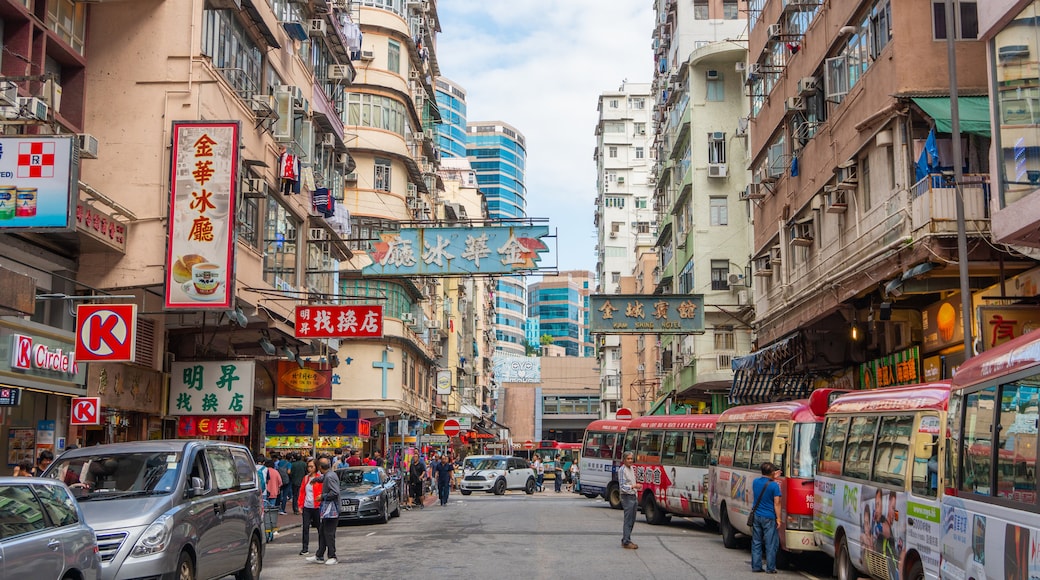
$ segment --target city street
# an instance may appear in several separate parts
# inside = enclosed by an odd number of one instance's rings
[[[640,513],[632,536],[639,550],[624,550],[620,545],[622,511],[611,510],[602,499],[591,500],[575,494],[555,494],[550,486],[544,493],[527,496],[520,492],[509,492],[503,497],[476,493],[468,497],[453,493],[447,506],[429,505],[423,510],[406,511],[388,524],[353,524],[339,527],[337,538],[339,565],[325,566],[305,562],[300,552],[300,528],[283,531],[267,548],[262,579],[339,578],[363,574],[377,578],[403,577],[460,578],[675,578],[734,579],[751,577],[749,549],[726,550],[719,535],[698,520],[673,519],[671,525],[649,526]],[[777,577],[798,578],[829,578],[830,562],[825,558],[803,558],[802,570],[782,570]],[[297,516],[282,516],[282,522],[298,522]],[[312,532],[311,551],[318,544]]]

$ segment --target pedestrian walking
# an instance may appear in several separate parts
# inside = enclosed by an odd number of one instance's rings
[[[410,493],[413,505],[419,507],[420,509],[424,508],[423,495],[423,486],[426,475],[426,466],[422,459],[421,455],[417,453],[412,457],[409,467],[409,477]]]
[[[306,473],[303,478],[297,494],[298,498],[298,509],[302,514],[302,543],[300,555],[309,555],[310,527],[317,527],[320,521],[319,507],[322,489],[322,485],[319,481],[312,485],[311,480],[317,476],[316,464],[313,459],[303,464]]]
[[[437,470],[437,476],[438,494],[441,506],[447,505],[451,486],[451,481],[454,474],[454,465],[446,456],[438,463]]]
[[[290,500],[295,515],[299,515],[299,493],[303,480],[309,473],[307,463],[298,452],[291,455],[290,476],[291,481],[290,492]]]
[[[345,461],[346,465],[353,467],[361,466],[362,464],[361,458],[358,455],[358,451],[352,449],[347,457]]]
[[[631,533],[633,529],[636,517],[637,494],[635,472],[633,467],[634,457],[632,452],[625,452],[623,456],[623,464],[617,472],[623,515],[622,547],[628,549],[637,549],[638,545],[631,541]]]
[[[280,515],[287,515],[286,510],[292,495],[292,483],[290,473],[291,463],[285,458],[275,453],[275,459],[274,463],[281,480],[281,484],[278,495],[278,507]]]
[[[564,477],[564,471],[561,456],[557,454],[555,457],[554,468],[554,489],[555,493],[561,493]]]
[[[319,511],[318,540],[318,547],[314,556],[309,556],[306,560],[334,566],[338,561],[336,557],[336,535],[339,519],[340,491],[340,483],[335,471],[331,471],[331,462],[323,457],[318,464],[320,475],[311,480],[313,484],[321,483]]]
[[[540,456],[536,455],[533,467],[536,473],[536,483],[537,491],[541,492],[544,491],[544,465],[541,460]]]
[[[776,558],[779,547],[779,528],[781,524],[780,507],[781,489],[778,482],[781,473],[778,467],[770,462],[763,462],[760,468],[762,475],[753,482],[753,494],[754,500],[753,509],[752,547],[751,562],[753,572],[777,573],[776,566]],[[763,550],[765,554],[765,566],[763,569]]]
[[[577,460],[571,463],[569,471],[570,474],[568,482],[568,491],[571,492],[579,491],[579,470]]]

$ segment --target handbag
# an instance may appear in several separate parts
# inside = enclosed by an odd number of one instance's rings
[[[753,529],[755,513],[762,499],[765,494],[766,487],[764,487],[762,493],[756,499],[747,519],[747,526],[749,529]],[[768,486],[770,482],[766,482],[766,486]]]

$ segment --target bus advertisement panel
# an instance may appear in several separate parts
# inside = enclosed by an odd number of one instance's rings
[[[1040,332],[1033,331],[968,360],[960,367],[952,382],[948,421],[951,471],[942,500],[942,577],[954,579],[1031,579],[1040,578],[1040,505],[1037,495],[1038,423],[1040,419]]]
[[[590,498],[601,496],[608,500],[612,508],[620,510],[621,504],[616,475],[616,471],[621,462],[622,450],[629,421],[605,420],[598,420],[590,423],[586,429],[579,467],[579,473],[581,493]]]
[[[724,544],[727,548],[737,548],[737,532],[750,536],[751,531],[745,522],[753,504],[752,481],[761,476],[760,465],[770,461],[781,469],[781,517],[783,525],[780,531],[781,548],[789,553],[818,550],[813,534],[814,479],[824,412],[834,389],[817,389],[809,399],[735,407],[720,414],[709,470],[709,516],[719,522]]]
[[[651,524],[666,523],[669,514],[690,517],[708,518],[706,498],[709,455],[718,415],[663,415],[636,418],[630,422],[626,436],[625,451],[632,451],[634,455],[634,468],[637,482],[641,484],[640,503],[647,522]]]
[[[864,574],[881,579],[938,577],[941,526],[939,497],[945,421],[950,389],[948,382],[849,393],[835,400],[827,409],[815,481],[814,524],[815,540],[821,551],[835,558],[835,565],[840,578],[855,578]]]

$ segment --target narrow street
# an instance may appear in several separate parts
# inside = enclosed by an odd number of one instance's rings
[[[533,496],[511,491],[504,496],[477,494],[466,497],[453,493],[447,506],[429,505],[423,510],[406,511],[388,524],[355,524],[339,526],[337,537],[339,562],[335,567],[305,562],[300,552],[300,528],[284,530],[268,545],[262,578],[266,580],[304,577],[317,579],[365,576],[377,578],[601,578],[693,578],[726,580],[751,577],[749,549],[726,550],[719,535],[698,520],[673,519],[669,525],[649,526],[640,514],[632,537],[640,549],[627,551],[620,547],[621,511],[611,510],[603,500],[590,500],[574,494],[556,494],[549,490]],[[830,564],[826,558],[803,558],[803,570],[782,570],[777,577],[798,578],[829,578]],[[282,516],[282,522],[297,523],[298,517]],[[311,533],[311,552],[316,548],[315,534]]]

